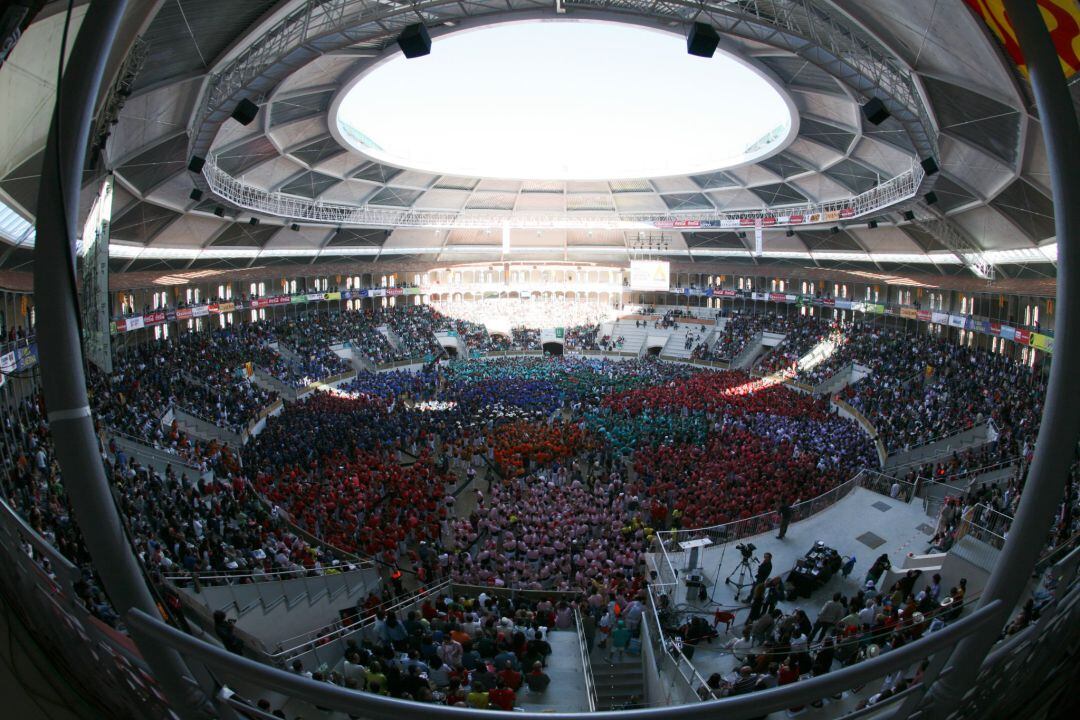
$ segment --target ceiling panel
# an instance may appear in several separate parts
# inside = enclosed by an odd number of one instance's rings
[[[1033,241],[1041,241],[1054,236],[1056,232],[1053,213],[1053,204],[1050,198],[1022,179],[1017,179],[989,202],[991,206],[1011,220]]]
[[[314,199],[330,188],[343,181],[337,178],[312,171],[306,171],[291,179],[279,188],[279,191],[286,194],[302,196],[310,199]]]
[[[940,131],[953,135],[986,150],[990,154],[1011,165],[1016,161],[1020,127],[1020,112],[1011,107],[965,87],[931,77],[924,77],[923,81],[937,117]]]
[[[808,200],[797,188],[790,184],[783,183],[752,187],[748,189],[761,199],[766,206],[774,206],[804,203]]]
[[[145,244],[153,240],[155,236],[171,223],[181,217],[181,214],[160,206],[147,202],[137,202],[121,214],[113,219],[110,229],[110,237],[120,241],[136,242]]]

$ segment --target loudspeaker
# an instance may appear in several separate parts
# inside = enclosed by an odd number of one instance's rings
[[[195,173],[200,173],[205,163],[205,159],[201,157],[197,156],[192,156],[189,162],[188,166],[188,170]]]
[[[933,157],[927,157],[921,161],[921,167],[927,175],[933,175],[939,171],[938,165]]]
[[[904,212],[903,216],[905,220],[910,221],[915,221],[915,215],[913,211],[908,210]]]
[[[786,237],[793,237],[795,234],[793,230],[789,229],[785,232]]]
[[[429,55],[431,50],[431,39],[427,28],[423,24],[417,23],[406,26],[397,38],[397,43],[402,51],[406,58],[414,58]]]
[[[869,101],[862,106],[863,114],[869,122],[874,125],[879,125],[890,117],[890,113],[882,101],[876,97],[872,97]]]
[[[687,35],[687,51],[691,55],[707,58],[712,58],[719,43],[719,36],[714,27],[705,23],[694,22]]]
[[[232,118],[244,126],[249,125],[256,117],[258,110],[258,106],[248,99],[244,98],[239,102],[231,115]]]
[[[290,229],[295,232],[299,231],[300,227],[298,224],[294,223],[290,224]]]
[[[224,217],[225,213],[224,208],[219,206],[217,207],[216,207],[213,214],[219,217]]]
[[[878,227],[878,223],[876,220],[872,220],[868,222],[868,228],[871,229],[875,229]]]
[[[251,217],[249,220],[249,225],[254,226],[258,225],[260,220],[256,217]]]
[[[927,205],[931,205],[935,204],[938,200],[936,193],[930,190],[924,197],[925,201]]]
[[[189,195],[189,199],[196,201],[200,201],[203,196],[203,192],[200,188],[195,188],[191,190]]]
[[[833,226],[830,230],[831,235],[832,234],[839,234],[840,230],[840,226]]]

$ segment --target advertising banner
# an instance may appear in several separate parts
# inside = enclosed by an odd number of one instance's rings
[[[126,331],[130,332],[144,327],[144,320],[142,316],[137,316],[133,317],[126,318]]]
[[[947,313],[936,311],[932,312],[931,320],[933,323],[938,324],[947,325],[949,321],[949,316]]]
[[[220,313],[227,313],[235,311],[235,303],[231,302],[227,302],[218,304],[218,309]]]
[[[1005,339],[1014,340],[1016,331],[1013,327],[1005,325],[1001,325],[999,329],[999,336]]]
[[[901,307],[899,311],[900,317],[908,319],[918,319],[918,312],[914,308],[906,307]]]
[[[948,323],[950,327],[964,328],[966,323],[966,318],[961,315],[950,315]]]
[[[185,320],[189,319],[193,317],[191,308],[181,308],[176,310],[176,320]]]
[[[1048,352],[1052,352],[1053,348],[1054,340],[1053,336],[1049,336],[1041,333],[1031,333],[1029,344],[1031,347]]]
[[[670,263],[664,261],[632,260],[630,266],[630,288],[634,290],[651,291],[667,291],[670,286]]]
[[[191,308],[192,316],[196,318],[204,317],[208,315],[209,311],[208,306],[204,305],[199,305]]]
[[[932,320],[932,315],[931,311],[925,310],[917,310],[917,319],[920,321],[928,322]]]
[[[1030,341],[1031,333],[1030,331],[1025,329],[1017,328],[1015,331],[1015,341],[1020,344],[1024,345],[1028,345]]]
[[[9,352],[0,356],[0,371],[6,375],[16,371],[16,356],[14,352]]]

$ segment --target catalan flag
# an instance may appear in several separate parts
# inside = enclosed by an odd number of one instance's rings
[[[1080,70],[1080,4],[1075,0],[1036,0],[1056,48],[1066,79]],[[1026,63],[1018,44],[1013,26],[1005,11],[1003,0],[965,0],[968,6],[982,17],[1000,41],[1009,57],[1015,62],[1024,77],[1028,77]]]

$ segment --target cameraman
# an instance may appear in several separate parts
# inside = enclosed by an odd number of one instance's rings
[[[772,557],[771,553],[767,552],[763,554],[763,559],[759,566],[755,576],[755,584],[761,584],[765,582],[770,578],[772,569]]]

